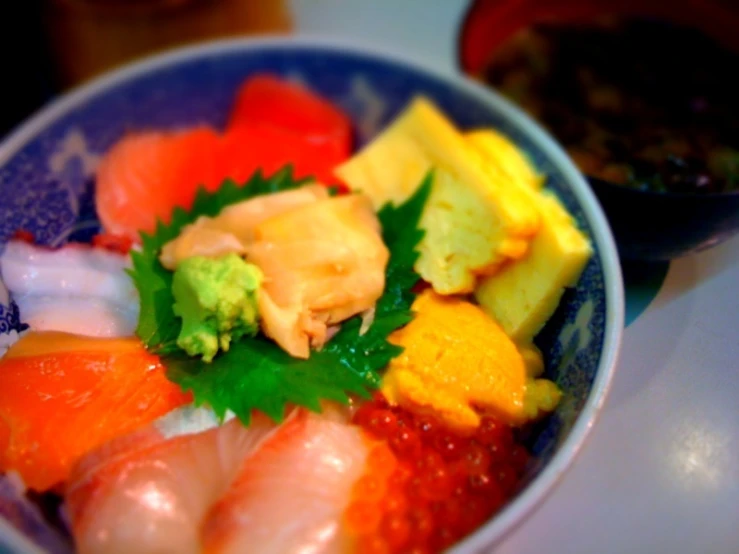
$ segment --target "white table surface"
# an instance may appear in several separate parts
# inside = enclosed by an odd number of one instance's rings
[[[618,554],[622,553],[723,554],[739,552],[739,292],[739,236],[714,249],[673,262],[655,299],[625,331],[621,358],[605,408],[574,466],[544,504],[494,551],[501,554],[580,553]],[[355,42],[391,48],[422,63],[446,70],[455,70],[457,29],[468,2],[463,0],[291,0],[298,32],[345,38]]]

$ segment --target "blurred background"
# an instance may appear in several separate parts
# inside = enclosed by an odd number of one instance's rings
[[[15,31],[1,36],[7,75],[0,105],[0,137],[59,94],[121,64],[146,55],[185,44],[226,37],[292,33],[340,37],[359,44],[376,45],[442,70],[460,71],[503,93],[553,133],[587,177],[604,207],[624,258],[662,260],[707,248],[733,235],[739,226],[739,81],[732,76],[739,62],[739,3],[735,0],[341,0],[26,0],[4,3],[2,17]]]
[[[2,19],[13,24],[14,33],[4,32],[1,37],[7,74],[11,77],[2,92],[3,103],[0,107],[0,135],[4,134],[42,105],[61,92],[118,65],[147,54],[187,43],[230,36],[242,36],[263,33],[283,33],[292,30],[292,20],[285,2],[278,0],[25,0],[4,3]]]
[[[0,138],[52,98],[107,69],[147,54],[189,43],[232,36],[295,33],[340,37],[369,45],[380,45],[429,64],[446,69],[455,64],[456,35],[464,15],[472,3],[468,0],[403,0],[253,0],[22,0],[3,3],[0,20],[14,31],[0,34],[5,69],[0,107]]]
[[[151,52],[201,40],[268,33],[304,33],[339,36],[361,44],[378,45],[443,71],[461,71],[501,92],[545,125],[567,150],[590,181],[613,228],[622,257],[627,296],[627,322],[632,324],[607,412],[579,466],[535,520],[513,536],[500,552],[573,551],[633,551],[640,541],[674,546],[651,551],[696,552],[711,544],[726,544],[725,552],[738,551],[734,509],[736,474],[736,403],[732,386],[736,365],[736,284],[739,273],[739,78],[739,0],[19,0],[3,2],[0,19],[5,25],[0,37],[4,68],[0,97],[0,139],[31,114],[63,92],[112,67]],[[614,22],[613,15],[640,18],[636,26]],[[733,241],[707,252],[686,256],[732,237]]]

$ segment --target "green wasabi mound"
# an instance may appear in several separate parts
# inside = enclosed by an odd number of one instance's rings
[[[203,361],[211,362],[219,350],[228,351],[231,342],[245,336],[254,336],[258,330],[257,292],[264,277],[258,267],[243,260],[239,255],[233,253],[217,258],[195,256],[182,261],[174,272],[172,284],[172,291],[175,301],[173,312],[182,319],[182,328],[176,344],[191,356],[202,356]]]

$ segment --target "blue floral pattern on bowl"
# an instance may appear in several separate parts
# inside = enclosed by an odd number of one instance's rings
[[[10,157],[0,170],[0,247],[19,229],[30,231],[41,244],[58,245],[70,239],[86,240],[98,229],[92,193],[94,168],[100,156],[127,131],[151,128],[172,129],[202,123],[223,126],[237,87],[249,74],[266,71],[302,82],[346,110],[356,123],[358,145],[364,143],[397,114],[416,93],[428,96],[462,129],[491,126],[509,135],[530,157],[547,179],[547,186],[557,194],[585,232],[593,237],[591,224],[557,163],[503,110],[497,110],[477,96],[413,67],[369,55],[319,46],[272,47],[268,44],[258,49],[226,49],[185,57],[150,71],[142,71],[92,95],[50,123]],[[606,323],[606,299],[603,258],[594,241],[595,251],[576,288],[566,292],[560,307],[536,339],[547,360],[547,375],[556,381],[564,391],[564,399],[556,413],[536,429],[529,441],[536,457],[531,479],[543,468],[569,434],[590,393],[601,359]],[[0,306],[0,325],[17,327],[17,314],[11,308]]]

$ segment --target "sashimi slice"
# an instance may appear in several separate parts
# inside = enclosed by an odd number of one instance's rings
[[[244,553],[276,554],[307,553],[313,554],[346,552],[351,546],[351,539],[342,526],[342,516],[352,497],[352,488],[364,471],[370,445],[360,428],[324,416],[302,412],[298,417],[282,425],[243,465],[235,482],[208,514],[202,528],[203,551],[209,554]]]
[[[239,90],[229,121],[229,129],[252,126],[256,124],[265,124],[281,128],[311,139],[315,143],[321,143],[336,155],[346,157],[351,153],[352,139],[351,123],[347,115],[329,102],[299,84],[283,80],[268,74],[260,74],[249,78]]]
[[[95,200],[97,213],[106,231],[138,241],[138,231],[153,232],[158,218],[167,223],[175,206],[189,207],[198,185],[202,183],[212,183],[218,136],[211,128],[197,128],[178,132],[145,132],[128,135],[122,139],[103,157],[97,171]]]
[[[19,308],[22,321],[36,331],[59,331],[100,337],[133,336],[139,313],[138,294],[129,275],[125,271],[130,265],[130,258],[126,255],[106,249],[79,244],[70,244],[58,249],[52,249],[33,245],[21,240],[11,240],[0,257],[0,271],[3,280]]]
[[[78,550],[81,554],[176,553],[184,554],[200,552],[200,525],[208,509],[228,489],[243,462],[275,429],[275,425],[264,416],[255,414],[248,429],[235,419],[224,425],[202,432],[168,438],[158,423],[116,440],[87,455],[73,470],[65,497]]]
[[[135,300],[124,306],[109,302],[103,299],[78,297],[63,297],[36,295],[29,295],[17,300],[22,321],[35,331],[56,331],[72,333],[86,336],[106,338],[113,337],[133,337],[138,319],[138,301]]]
[[[130,265],[129,256],[98,248],[94,248],[84,244],[69,244],[61,248],[55,249],[32,245],[23,241],[13,240],[8,242],[0,258],[0,269],[4,282],[15,298],[31,294],[54,296],[84,296],[102,299],[107,299],[116,304],[129,304],[137,301],[138,296],[131,279],[125,271]]]
[[[96,210],[106,232],[140,242],[139,231],[153,233],[158,219],[168,223],[174,206],[190,208],[198,188],[201,184],[209,191],[215,191],[227,177],[239,184],[246,183],[258,169],[267,178],[288,165],[293,167],[293,176],[297,179],[312,177],[329,186],[336,183],[332,168],[346,159],[345,155],[319,141],[275,127],[263,125],[255,125],[245,129],[237,129],[221,136],[206,127],[174,133],[160,132],[146,132],[126,136],[105,155],[98,169],[96,185]]]
[[[311,177],[326,185],[333,185],[338,181],[333,173],[333,169],[348,158],[349,152],[335,146],[332,142],[264,123],[255,123],[244,127],[237,127],[226,132],[215,164],[219,172],[239,183],[244,182],[259,168],[267,177],[289,164],[293,166],[295,178],[304,178]]]
[[[225,207],[218,216],[223,229],[228,229],[236,235],[243,244],[248,245],[254,240],[254,229],[260,224],[270,218],[298,207],[329,197],[327,189],[320,185],[308,185],[294,189],[256,197],[246,201]]]
[[[159,260],[166,269],[174,270],[182,260],[195,256],[203,256],[214,257],[231,253],[243,254],[254,239],[254,229],[263,221],[273,216],[305,204],[328,197],[328,190],[320,185],[308,185],[294,189],[260,196],[227,206],[215,217],[200,216],[193,224],[187,225],[182,229],[178,237],[164,245]]]
[[[389,253],[380,236],[380,225],[367,198],[360,194],[326,199],[304,205],[267,219],[254,229],[255,242],[247,249],[247,259],[262,269],[265,279],[260,296],[260,311],[264,331],[293,356],[304,358],[309,357],[309,346],[319,347],[325,342],[327,327],[373,307],[383,291]]]
[[[175,206],[190,208],[199,184],[213,192],[226,177],[243,184],[260,168],[265,175],[270,175],[292,163],[296,177],[313,177],[326,184],[339,185],[332,168],[347,159],[351,151],[351,122],[345,114],[325,100],[301,87],[270,76],[257,76],[247,81],[239,93],[227,132],[223,136],[210,127],[204,126],[178,131],[152,131],[129,134],[116,143],[102,159],[97,171],[96,192],[96,207],[98,215],[106,231],[138,242],[140,230],[151,234],[158,218],[167,223]]]
[[[135,430],[190,400],[190,395],[183,392],[166,378],[164,368],[157,357],[147,352],[138,339],[99,339],[53,332],[30,332],[12,346],[0,363],[0,471],[16,470],[28,486],[36,490],[45,490],[65,481],[73,464],[88,451],[114,438]]]

